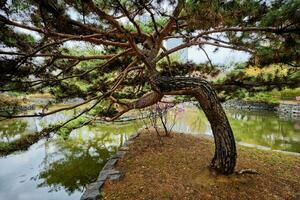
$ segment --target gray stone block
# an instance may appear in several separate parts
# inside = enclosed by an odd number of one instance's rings
[[[104,183],[104,181],[99,181],[89,184],[86,190],[81,197],[80,200],[97,200],[101,197],[100,190]]]
[[[124,151],[128,151],[129,149],[129,147],[125,146],[121,146],[123,147],[119,148],[119,150]]]
[[[116,154],[111,157],[111,159],[115,159],[122,158],[125,156],[126,152],[124,151],[118,151]]]
[[[109,159],[105,165],[102,170],[104,170],[113,169],[118,160],[116,159],[112,159],[114,158],[110,159]]]
[[[120,180],[122,175],[120,174],[122,173],[117,173],[119,174],[115,174],[109,175],[109,180],[114,181],[119,181]]]
[[[124,146],[127,147],[134,142],[132,140],[128,140],[123,144],[123,148]]]
[[[131,135],[129,138],[129,140],[132,140],[139,136],[139,133],[138,133]]]
[[[119,174],[121,174],[120,171],[112,169],[107,169],[109,170],[103,170],[101,171],[97,180],[98,181],[104,181],[110,178],[109,177],[109,176]]]

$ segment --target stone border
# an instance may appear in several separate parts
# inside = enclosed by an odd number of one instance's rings
[[[229,108],[245,110],[261,110],[276,111],[278,110],[279,104],[272,104],[261,102],[252,102],[240,100],[229,100],[221,104],[225,108]]]
[[[24,111],[31,110],[35,109],[35,105],[33,104],[31,105],[22,105],[10,106],[6,106],[0,107],[0,112],[13,111]]]
[[[134,139],[136,139],[141,133],[144,128],[142,130],[138,130],[135,134],[131,135],[128,140],[124,143],[122,147],[120,147],[117,153],[110,158],[100,172],[98,177],[96,181],[88,185],[85,191],[81,197],[80,200],[96,200],[101,199],[101,190],[106,180],[115,181],[119,181],[122,176],[121,172],[115,169],[116,164],[118,160],[123,158],[129,149],[129,145],[133,143]]]
[[[229,109],[236,109],[247,110],[258,111],[263,110],[272,111],[276,111],[280,114],[295,116],[300,116],[300,103],[296,104],[287,104],[283,103],[277,104],[270,104],[261,102],[250,102],[239,100],[228,100],[222,104],[223,107]]]
[[[278,111],[282,113],[287,113],[293,115],[299,115],[300,117],[300,103],[298,104],[280,104],[278,108]]]

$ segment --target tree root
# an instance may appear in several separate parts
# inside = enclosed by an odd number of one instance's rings
[[[242,170],[235,172],[239,175],[244,174],[261,174],[255,169],[248,168],[244,169],[240,169]]]

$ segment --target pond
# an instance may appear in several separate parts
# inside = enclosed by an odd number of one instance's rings
[[[56,136],[41,140],[30,147],[27,151],[17,152],[5,157],[0,157],[0,199],[13,200],[58,200],[79,199],[86,186],[97,178],[99,172],[106,162],[126,140],[129,136],[145,125],[146,120],[140,120],[123,123],[98,123],[80,128],[72,132],[68,140],[64,140],[60,137]],[[300,119],[282,118],[278,116],[275,112],[251,112],[232,110],[228,110],[227,113],[235,135],[236,141],[245,144],[250,144],[262,146],[273,149],[295,152],[300,152]],[[7,142],[15,140],[26,134],[31,134],[40,129],[42,125],[49,124],[67,119],[73,113],[67,111],[40,119],[38,118],[15,119],[0,121],[0,141]],[[184,107],[180,112],[171,111],[168,115],[168,125],[172,127],[174,118],[176,122],[172,130],[184,133],[201,134],[211,135],[210,127],[202,111],[193,106],[189,105]]]

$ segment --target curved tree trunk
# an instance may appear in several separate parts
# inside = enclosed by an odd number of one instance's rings
[[[211,167],[221,174],[229,174],[233,173],[236,163],[236,158],[237,156],[234,136],[230,125],[226,115],[222,107],[217,98],[217,96],[213,88],[209,84],[209,83],[203,80],[195,78],[183,77],[173,77],[153,76],[150,81],[152,85],[153,89],[160,93],[170,95],[189,95],[193,96],[197,99],[205,114],[211,126],[213,132],[215,144],[215,154],[211,162]]]

